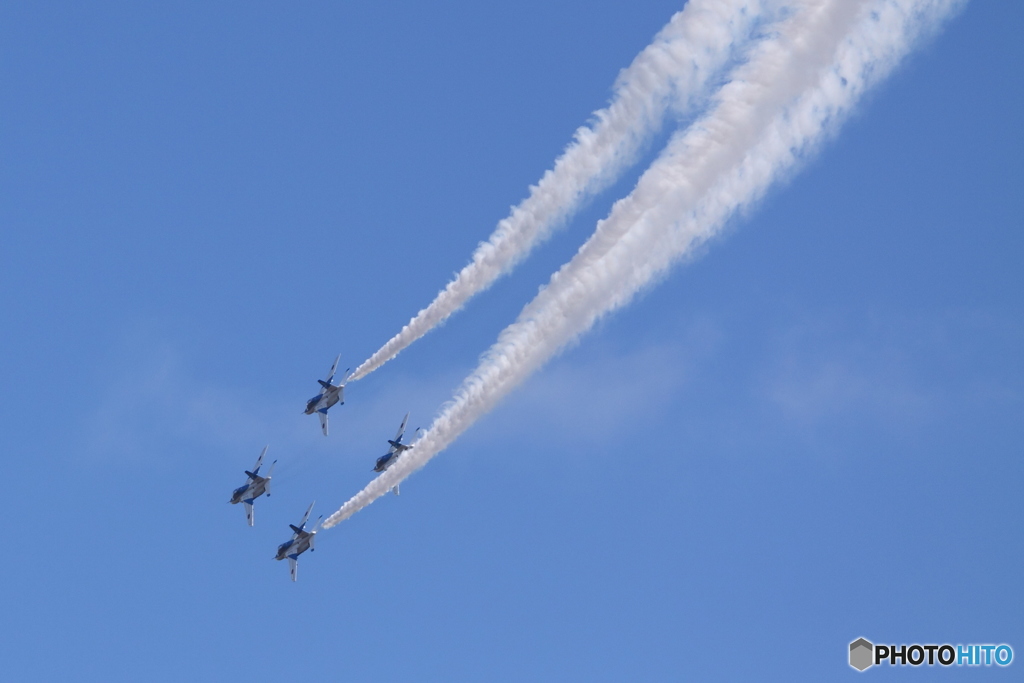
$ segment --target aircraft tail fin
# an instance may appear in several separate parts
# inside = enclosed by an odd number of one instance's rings
[[[314,527],[310,530],[308,539],[309,541],[309,547],[311,551],[315,550],[315,539],[316,535],[322,524],[323,516],[321,515]]]
[[[264,490],[266,495],[269,496],[271,493],[270,482],[277,460],[272,462],[272,463],[266,474],[265,481]]]

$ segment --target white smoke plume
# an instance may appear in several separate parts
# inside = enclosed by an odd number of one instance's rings
[[[518,206],[498,225],[491,237],[476,248],[471,260],[425,309],[420,310],[400,331],[354,371],[351,380],[358,380],[371,373],[440,323],[524,259],[533,248],[551,236],[585,200],[614,182],[625,169],[632,165],[643,146],[658,129],[670,104],[682,115],[699,106],[738,48],[745,44],[769,5],[778,4],[778,0],[690,0],[617,78],[610,106],[595,113],[593,124],[578,128],[570,145]]]
[[[663,155],[644,174],[631,196],[618,202],[593,237],[503,333],[420,440],[393,467],[374,480],[326,520],[325,527],[333,526],[366,506],[432,458],[530,374],[608,313],[627,304],[634,296],[721,229],[729,219],[758,201],[772,184],[789,173],[838,127],[865,92],[891,72],[916,41],[964,4],[964,0],[870,0],[857,4],[855,16],[848,16],[849,1],[805,3],[804,16],[787,27],[802,27],[808,34],[787,36],[788,28],[758,49],[750,62],[737,70],[737,78],[724,87],[709,115],[673,139]],[[781,93],[771,114],[755,111],[773,98],[760,91],[768,81],[747,81],[757,73],[783,88],[798,88],[788,97]],[[828,55],[815,67],[807,62],[815,55]],[[841,27],[845,20],[847,27],[830,39],[824,34]]]

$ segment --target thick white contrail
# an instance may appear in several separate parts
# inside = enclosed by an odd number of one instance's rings
[[[350,379],[357,380],[368,375],[446,319],[469,300],[519,263],[537,245],[549,237],[586,199],[615,181],[635,160],[642,147],[658,129],[668,106],[673,105],[682,115],[701,104],[737,49],[745,44],[769,6],[778,5],[780,0],[690,0],[621,74],[615,83],[611,105],[595,113],[593,124],[579,128],[569,146],[519,205],[501,222],[488,240],[477,247],[470,261],[427,307],[418,312],[403,329],[357,368]]]
[[[811,70],[811,85],[779,105],[734,163],[711,162],[721,168],[691,202],[694,177],[705,162],[694,164],[687,152],[691,145],[702,145],[702,136],[721,134],[744,120],[742,116],[724,117],[723,107],[744,108],[724,92],[720,103],[705,120],[677,138],[641,179],[633,195],[617,203],[592,240],[553,277],[549,285],[500,336],[415,448],[328,518],[325,528],[336,524],[360,510],[424,464],[552,356],[591,327],[602,316],[628,303],[635,295],[723,227],[734,214],[756,202],[773,183],[793,170],[825,137],[834,132],[865,91],[887,75],[924,31],[933,28],[962,4],[964,0],[869,0],[822,68]],[[818,18],[806,25],[816,35],[839,14],[820,3]],[[790,47],[798,54],[814,54],[812,35]],[[641,194],[647,196],[644,206],[628,206]],[[615,234],[605,245],[595,246],[599,240]],[[627,221],[625,230],[612,224]],[[801,70],[808,65],[799,59]]]

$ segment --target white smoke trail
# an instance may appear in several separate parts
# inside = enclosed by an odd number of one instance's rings
[[[438,453],[533,371],[609,312],[627,304],[636,294],[714,234],[738,211],[753,205],[772,184],[809,156],[827,135],[832,134],[867,89],[889,74],[923,32],[936,27],[966,0],[872,0],[837,47],[827,69],[817,71],[813,85],[780,107],[733,166],[722,169],[694,203],[687,199],[695,170],[684,151],[706,130],[710,135],[723,130],[715,117],[725,102],[691,133],[678,137],[644,176],[632,196],[619,202],[598,231],[608,235],[609,225],[621,220],[633,220],[619,238],[602,248],[591,247],[598,235],[552,278],[551,282],[502,334],[423,437],[396,465],[373,481],[326,520],[325,527],[333,526],[372,502]],[[641,183],[650,194],[646,205],[628,212],[620,208],[638,196]]]
[[[532,248],[549,237],[586,199],[614,182],[624,169],[631,165],[649,137],[658,129],[670,102],[682,113],[693,110],[706,98],[708,89],[757,26],[768,5],[778,4],[779,0],[690,0],[617,78],[610,106],[594,114],[595,123],[578,129],[571,144],[518,206],[501,222],[488,240],[476,248],[471,260],[425,309],[420,310],[398,333],[353,372],[351,380],[357,380],[371,373],[440,323],[525,258]]]

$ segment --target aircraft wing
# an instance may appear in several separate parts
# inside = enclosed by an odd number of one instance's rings
[[[334,376],[336,372],[338,364],[340,360],[340,354],[339,354],[332,365],[326,380],[329,384]]]
[[[247,501],[243,501],[249,526],[254,526],[254,510],[253,505],[251,501],[245,500]]]
[[[315,500],[307,509],[299,525],[298,524],[299,529],[303,529],[308,520],[314,505]]]
[[[290,572],[291,578],[293,582],[297,580],[297,559],[290,557],[288,558],[289,562]]]
[[[396,434],[394,441],[399,443],[404,435],[404,433],[408,419],[410,413],[407,412]]]
[[[324,409],[317,412],[321,423],[323,433],[326,437],[328,434],[328,418],[327,411],[328,410]]]
[[[264,457],[269,447],[269,444],[263,448],[252,470],[253,474],[258,474],[259,470],[262,465]]]

